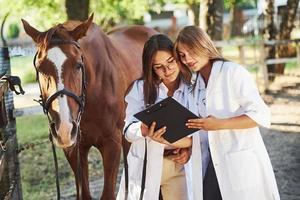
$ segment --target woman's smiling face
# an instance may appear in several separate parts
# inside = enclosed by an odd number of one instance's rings
[[[152,66],[154,71],[161,80],[166,84],[173,82],[177,79],[179,72],[180,72],[179,67],[174,57],[171,52],[159,50],[160,51],[157,51],[153,58],[153,62]]]

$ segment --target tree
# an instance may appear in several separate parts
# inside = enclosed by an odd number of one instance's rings
[[[6,5],[0,7],[0,18],[3,19],[4,15],[9,12],[10,14],[7,20],[7,24],[13,23],[17,23],[20,25],[21,21],[20,18],[24,18],[31,21],[34,26],[41,30],[51,27],[52,25],[66,20],[66,13],[63,4],[64,0],[0,0],[2,5]]]
[[[230,28],[229,26],[230,37],[235,36],[241,35],[242,33],[242,25],[244,24],[245,20],[243,13],[243,9],[248,8],[255,8],[256,0],[225,0],[224,3],[225,10],[229,10],[230,18]]]
[[[275,10],[274,7],[274,0],[267,0],[267,6],[264,14],[265,18],[263,19],[265,19],[264,23],[265,23],[264,37],[268,40],[276,40],[277,30],[274,19]],[[270,46],[266,46],[267,50],[267,54],[266,58],[275,58],[276,56],[276,46],[272,45]],[[269,74],[271,73],[275,73],[275,65],[268,65],[267,69]],[[274,80],[274,76],[269,76],[269,80],[272,81]]]
[[[299,2],[299,0],[288,0],[286,6],[282,8],[282,20],[280,26],[279,35],[279,39],[282,40],[290,40],[291,38],[291,33],[293,29],[295,26],[295,19]],[[290,50],[289,45],[281,45],[279,46],[278,47],[278,56],[281,57],[288,57],[292,54]],[[281,65],[277,65],[275,69],[276,73],[283,74],[284,72],[284,64],[279,64]]]
[[[94,22],[95,21],[101,25],[102,29],[107,30],[108,30],[117,24],[141,24],[143,21],[143,17],[144,13],[148,11],[149,7],[150,7],[147,0],[121,0],[117,1],[113,0],[103,0],[101,1],[92,1],[90,7],[91,10],[95,12]]]
[[[223,0],[203,0],[201,1],[200,10],[200,27],[204,29],[210,36],[212,40],[222,40],[223,36],[223,16],[224,4]]]
[[[82,20],[86,19],[90,12],[94,12],[94,21],[98,24],[102,26],[104,30],[108,30],[111,27],[117,24],[123,23],[123,24],[127,23],[131,24],[142,23],[143,14],[148,10],[148,0],[102,0],[100,1],[96,0],[92,1],[88,0],[0,0],[1,4],[6,6],[0,6],[0,18],[3,18],[5,13],[9,12],[10,16],[6,23],[20,22],[20,18],[24,18],[31,21],[34,26],[41,30],[44,30],[58,23],[61,23],[69,19],[74,20]]]
[[[199,26],[200,24],[200,0],[185,0],[185,2],[188,6],[189,8],[192,12],[193,13],[194,25]]]
[[[87,19],[89,14],[89,0],[65,0],[65,4],[67,16],[68,16],[68,20],[78,20],[83,21]]]
[[[295,26],[294,22],[295,22],[296,13],[298,8],[299,0],[288,0],[286,6],[280,6],[278,9],[278,14],[282,19],[279,27],[279,31],[277,31],[274,20],[274,8],[275,0],[267,0],[267,7],[265,11],[265,23],[266,27],[264,32],[266,40],[290,40],[292,31]],[[282,45],[272,46],[267,47],[267,58],[274,58],[279,57],[279,58],[292,56],[293,52],[292,46],[289,44],[284,44]],[[284,73],[285,63],[281,64],[273,65],[268,65],[268,73],[282,74]],[[269,81],[274,81],[275,76],[269,76]]]

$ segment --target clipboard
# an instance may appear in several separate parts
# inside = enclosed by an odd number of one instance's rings
[[[155,131],[166,125],[166,131],[163,135],[163,138],[169,142],[169,143],[173,143],[180,139],[193,133],[199,129],[190,129],[186,127],[186,123],[188,119],[200,118],[197,116],[171,97],[169,97],[153,105],[142,111],[135,114],[134,116],[149,127],[155,120],[156,126]]]

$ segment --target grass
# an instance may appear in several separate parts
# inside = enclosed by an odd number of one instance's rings
[[[23,84],[26,83],[30,83],[35,82],[35,71],[34,67],[32,63],[33,59],[33,56],[24,56],[20,57],[15,57],[11,58],[10,63],[11,61],[11,74],[20,77]]]
[[[55,199],[56,194],[55,175],[54,163],[52,155],[52,151],[50,143],[48,140],[48,123],[46,117],[42,115],[36,115],[34,116],[29,116],[17,118],[17,134],[19,145],[23,146],[26,144],[34,144],[42,141],[43,143],[22,151],[19,155],[20,163],[21,178],[23,197],[24,200]],[[74,177],[73,173],[61,149],[57,149],[58,162],[59,168],[59,176],[61,191],[68,190],[75,194]],[[90,173],[90,177],[98,177],[102,175],[101,164],[98,151],[92,148],[89,155],[90,165],[89,164]]]
[[[48,138],[48,124],[46,116],[42,115],[32,115],[34,116],[29,116],[17,118],[17,132],[18,140],[23,143],[31,142],[35,140],[38,140]]]
[[[39,199],[49,199],[51,195],[55,192],[55,182],[53,158],[52,158],[50,142],[47,142],[48,136],[48,125],[45,116],[38,115],[36,116],[29,116],[17,118],[17,134],[18,140],[21,145],[29,144],[33,144],[42,141],[46,141],[46,143],[34,146],[34,147],[21,152],[19,155],[20,162],[23,198],[26,199],[38,200]],[[59,161],[60,174],[64,174],[64,176],[60,176],[62,182],[66,182],[66,178],[71,176],[71,171],[63,167],[68,165],[62,151],[58,150],[57,152]]]

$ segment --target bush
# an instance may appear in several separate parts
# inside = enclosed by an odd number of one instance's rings
[[[13,39],[18,37],[19,35],[20,30],[19,26],[15,23],[11,24],[10,24],[8,28],[8,31],[7,36],[9,39]]]

